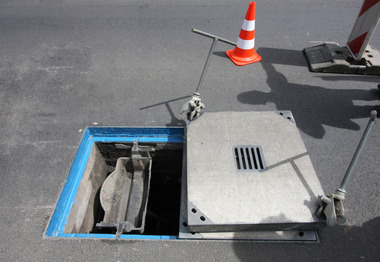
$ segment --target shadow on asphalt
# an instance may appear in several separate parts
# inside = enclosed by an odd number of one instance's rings
[[[298,243],[263,243],[241,242],[233,242],[234,251],[236,256],[242,261],[253,261],[253,257],[262,261],[376,261],[380,256],[380,249],[377,247],[380,242],[380,217],[377,217],[365,223],[361,227],[353,226],[343,226],[327,227],[320,232],[320,243],[314,244]]]
[[[192,96],[186,96],[182,97],[166,101],[162,102],[152,105],[147,106],[140,108],[139,109],[139,110],[143,110],[151,108],[162,105],[165,105],[171,117],[171,122],[166,124],[164,125],[168,127],[179,126],[185,126],[186,124],[184,120],[182,119],[178,119],[175,115],[172,108],[171,107],[171,103],[179,100],[183,100],[187,102],[187,100]]]
[[[355,130],[359,130],[360,126],[351,120],[353,119],[364,118],[369,118],[371,110],[376,108],[370,105],[364,106],[354,105],[353,100],[370,101],[380,100],[380,93],[376,88],[372,91],[357,89],[333,89],[326,87],[299,84],[289,82],[285,76],[276,70],[273,64],[277,64],[307,67],[307,62],[302,51],[267,48],[259,48],[258,53],[263,57],[261,64],[267,74],[267,83],[271,90],[270,92],[263,92],[254,90],[238,94],[237,98],[240,103],[254,105],[272,103],[276,105],[277,110],[291,110],[295,118],[298,127],[305,133],[315,138],[322,139],[325,133],[324,125],[340,128]]]
[[[355,75],[324,75],[320,76],[316,75],[315,77],[320,78],[326,81],[352,81],[371,82],[376,84],[380,83],[380,78],[377,76],[373,76]]]
[[[229,59],[228,56],[227,56],[225,51],[216,51],[212,53],[214,54],[212,55],[214,55],[225,58]]]

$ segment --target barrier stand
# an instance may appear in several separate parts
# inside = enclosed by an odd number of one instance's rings
[[[380,52],[368,44],[371,38],[380,17],[380,0],[364,0],[363,4],[357,19],[354,25],[350,36],[345,46],[341,46],[336,43],[325,43],[321,45],[305,48],[304,52],[308,61],[310,71],[315,72],[340,73],[357,74],[380,75]]]

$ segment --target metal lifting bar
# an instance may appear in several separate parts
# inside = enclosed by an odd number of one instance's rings
[[[199,92],[204,80],[209,64],[217,42],[219,41],[236,46],[237,44],[233,42],[223,38],[192,28],[192,32],[208,37],[213,39],[213,41],[206,60],[200,79],[196,90],[193,94],[191,99],[186,103],[182,107],[180,112],[183,116],[184,114],[188,120],[191,121],[196,118],[200,115],[200,111],[204,108],[204,104],[201,101],[200,94]]]
[[[202,84],[207,70],[209,65],[210,59],[215,49],[215,48],[217,41],[219,41],[236,46],[237,44],[233,42],[223,38],[204,32],[193,28],[192,31],[192,32],[208,37],[213,39],[213,41],[206,60],[201,76],[199,81],[198,86],[195,92],[198,93]]]
[[[340,194],[344,197],[346,184],[351,176],[353,170],[356,164],[358,158],[365,143],[372,128],[375,123],[375,122],[377,115],[377,111],[373,110],[371,113],[370,119],[368,123],[365,131],[362,137],[354,155],[352,159],[344,177],[339,188],[339,189],[336,190],[335,194],[339,193]]]
[[[346,222],[345,210],[343,205],[343,201],[345,198],[345,188],[351,176],[353,170],[357,162],[359,156],[363,147],[374,124],[377,116],[377,110],[370,111],[371,112],[369,121],[361,139],[353,157],[348,168],[339,188],[332,194],[327,196],[325,195],[319,196],[320,206],[317,211],[317,217],[321,217],[322,213],[324,213],[326,217],[326,221],[327,225],[332,226],[336,224],[336,223],[343,224]]]

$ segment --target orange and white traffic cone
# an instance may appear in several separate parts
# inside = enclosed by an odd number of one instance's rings
[[[241,66],[261,61],[262,58],[257,53],[254,48],[255,42],[255,2],[250,2],[245,19],[243,22],[239,37],[238,36],[237,45],[234,49],[226,51],[227,56],[233,61],[236,65]]]

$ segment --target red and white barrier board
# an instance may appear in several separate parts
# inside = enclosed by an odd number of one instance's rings
[[[358,60],[361,59],[364,52],[371,38],[380,17],[380,0],[364,0],[364,2],[347,43],[347,45],[352,53]]]

